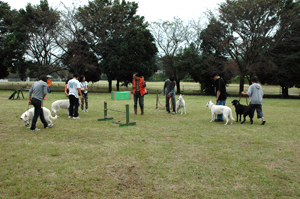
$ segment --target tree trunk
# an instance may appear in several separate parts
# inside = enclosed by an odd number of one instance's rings
[[[112,80],[109,78],[108,77],[109,88],[108,92],[111,93],[112,89]]]
[[[117,84],[116,85],[117,91],[119,91],[119,80],[117,80]]]
[[[203,95],[204,89],[204,84],[200,84],[200,91],[201,95]]]
[[[282,94],[283,98],[288,98],[289,97],[288,92],[288,87],[282,87]]]
[[[176,94],[180,94],[180,80],[177,80],[176,83],[177,90]]]
[[[243,90],[244,92],[244,80],[245,76],[243,75],[241,75],[240,77],[240,81],[239,92],[239,96]]]

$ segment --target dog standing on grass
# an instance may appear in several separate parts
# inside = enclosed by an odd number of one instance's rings
[[[246,116],[249,115],[251,124],[253,124],[253,115],[251,113],[251,108],[248,106],[240,104],[238,100],[234,100],[231,102],[232,104],[235,108],[237,118],[236,122],[241,121],[241,117],[243,115],[244,120],[240,123],[243,124],[246,120]],[[239,117],[240,119],[238,119],[238,115]]]
[[[178,113],[179,108],[181,111],[181,115],[182,113],[182,109],[184,109],[184,113],[186,114],[185,102],[183,98],[184,95],[179,94],[181,95],[179,96],[177,101],[176,104],[176,113]]]
[[[33,118],[34,114],[34,108],[32,108],[28,110],[23,113],[20,118],[25,124],[25,126],[28,126]],[[51,118],[53,120],[57,119],[57,116],[53,117],[52,118],[50,110],[45,107],[42,107],[43,112],[44,116],[45,119],[48,124],[52,124]]]
[[[52,103],[51,107],[52,111],[51,113],[54,113],[56,117],[58,111],[61,109],[67,109],[68,111],[68,115],[69,113],[69,100],[67,99],[65,100],[56,100],[56,101]]]
[[[216,105],[210,100],[211,101],[207,102],[206,107],[208,107],[211,111],[212,116],[212,120],[209,122],[213,122],[216,119],[218,114],[223,114],[223,115],[226,120],[226,122],[225,124],[226,126],[230,118],[231,122],[232,125],[234,120],[235,120],[232,115],[232,111],[228,106]]]

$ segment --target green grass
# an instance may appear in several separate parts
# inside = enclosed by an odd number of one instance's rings
[[[7,100],[12,91],[1,91],[0,134],[0,198],[278,198],[295,198],[300,197],[300,174],[299,165],[300,161],[299,140],[299,100],[275,99],[264,99],[263,110],[267,122],[265,126],[259,125],[261,121],[255,118],[252,126],[248,121],[243,125],[236,122],[232,125],[225,126],[224,123],[210,123],[211,116],[210,111],[205,105],[207,101],[215,98],[206,96],[184,96],[186,102],[187,114],[183,115],[178,114],[174,115],[166,114],[162,107],[158,110],[155,109],[155,95],[149,94],[145,96],[145,116],[133,114],[133,100],[111,100],[109,94],[97,93],[89,93],[89,113],[80,113],[80,120],[68,119],[66,110],[60,110],[58,119],[53,121],[54,127],[50,129],[42,129],[42,124],[39,120],[36,127],[42,130],[35,133],[26,128],[19,118],[27,109],[27,91],[25,94],[26,100]],[[130,104],[130,121],[138,123],[134,126],[122,127],[110,122],[100,122],[96,120],[103,117],[103,101],[108,101],[109,108],[125,111],[125,104]],[[48,100],[44,101],[44,106],[50,109],[53,101],[60,99],[66,99],[63,93],[56,92],[47,96]],[[109,116],[115,117],[115,121],[125,122],[125,114],[113,112],[109,112]],[[229,98],[226,104],[234,111],[234,107],[229,103],[235,98]],[[245,104],[244,98],[241,103]]]

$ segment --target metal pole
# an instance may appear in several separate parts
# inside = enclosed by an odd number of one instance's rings
[[[126,124],[130,123],[129,122],[129,104],[126,104]]]

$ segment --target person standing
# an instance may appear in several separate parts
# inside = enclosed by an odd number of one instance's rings
[[[169,113],[170,113],[169,101],[171,97],[172,99],[172,106],[173,110],[172,114],[175,114],[176,112],[175,107],[176,109],[175,100],[175,90],[176,82],[174,78],[175,77],[170,77],[169,79],[165,80],[163,91],[163,95],[165,96],[166,94],[166,112]]]
[[[35,82],[31,87],[29,91],[29,100],[28,104],[34,106],[34,114],[31,125],[30,130],[33,131],[38,131],[41,129],[36,128],[36,123],[39,116],[41,120],[44,125],[44,128],[49,128],[53,126],[53,124],[48,124],[45,119],[42,107],[42,103],[47,94],[47,78],[44,74],[39,77],[39,81]]]
[[[220,105],[225,106],[227,97],[226,86],[224,80],[217,74],[219,73],[213,72],[211,75],[211,77],[214,81],[215,90],[216,98],[216,105]],[[223,115],[224,114],[219,114],[217,117],[216,122],[224,122]]]
[[[80,80],[81,89],[83,100],[82,98],[81,106],[82,112],[88,112],[88,82],[86,80],[84,75],[81,75]],[[84,111],[84,105],[85,103],[85,108],[86,108]]]
[[[137,101],[139,101],[139,105],[141,110],[141,115],[144,115],[144,96],[146,92],[146,81],[144,81],[144,79],[140,77],[139,73],[135,73],[133,76],[133,85],[134,101],[134,112],[136,116],[137,114]]]
[[[69,105],[70,103],[69,112],[69,118],[78,119],[79,119],[78,109],[79,105],[79,96],[80,96],[82,100],[82,97],[81,88],[80,84],[78,80],[79,75],[76,72],[73,76],[73,80],[72,78],[68,83],[68,84],[67,88],[69,89]]]
[[[48,75],[47,80],[47,87],[48,93],[52,93],[51,92],[52,81],[50,77]]]
[[[243,91],[242,94],[243,95],[249,96],[249,104],[251,111],[251,115],[254,116],[254,113],[256,109],[258,119],[260,118],[262,119],[261,124],[262,125],[263,125],[267,122],[266,121],[264,118],[263,112],[262,109],[263,96],[264,94],[261,85],[257,83],[257,78],[255,77],[250,78],[251,84],[247,92]],[[253,124],[253,120],[251,117],[250,122],[251,120],[251,124]]]

